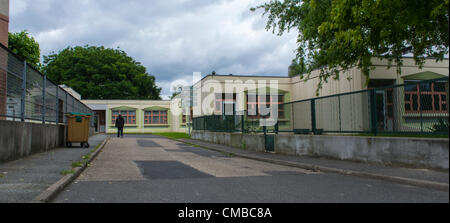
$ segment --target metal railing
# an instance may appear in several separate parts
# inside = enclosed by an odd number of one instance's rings
[[[448,96],[449,92],[448,77],[438,79],[419,81],[405,81],[405,84],[388,86],[340,94],[332,95],[285,103],[281,106],[282,110],[275,125],[267,127],[260,126],[259,119],[253,118],[246,113],[231,116],[219,115],[197,117],[193,119],[193,130],[200,130],[226,132],[262,132],[266,131],[283,132],[293,132],[299,134],[346,133],[389,134],[414,134],[449,135],[449,100]]]
[[[26,61],[10,51],[8,48],[0,44],[0,120],[23,121],[29,121],[47,123],[68,123],[64,114],[70,112],[89,113],[93,114],[92,110],[80,101],[51,81],[33,67],[26,63]]]

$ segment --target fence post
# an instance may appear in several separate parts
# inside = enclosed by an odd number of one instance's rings
[[[371,89],[370,92],[370,108],[371,124],[372,132],[376,137],[377,133],[377,119],[376,110],[377,112],[376,103],[376,98],[375,89]]]
[[[339,119],[339,129],[340,133],[342,131],[342,127],[341,114],[341,97],[339,94],[338,99],[338,103]]]
[[[68,93],[67,92],[63,92],[65,93],[65,111],[63,112],[67,113],[68,111]],[[65,124],[66,122],[66,116],[65,115],[63,116],[64,122]]]
[[[275,134],[278,134],[279,130],[279,122],[278,119],[275,125]]]
[[[316,131],[316,120],[315,105],[315,99],[311,99],[311,121],[312,131],[315,135]]]
[[[245,123],[244,124],[246,112],[245,109],[241,117],[241,129],[242,133],[244,133]]]
[[[59,122],[59,88],[56,84],[56,109],[54,110],[56,110],[55,114],[56,112],[56,116],[55,119],[57,125]]]
[[[290,104],[291,108],[290,111],[291,109],[291,115],[292,131],[295,132],[294,129],[295,131],[295,119],[293,109],[294,111],[294,103],[292,103]]]
[[[417,84],[418,90],[418,108],[420,112],[420,125],[421,133],[423,133],[423,117],[422,110],[421,106],[422,108],[421,97],[421,85],[419,84]],[[432,106],[434,106],[433,104]]]
[[[22,78],[22,86],[21,103],[21,121],[25,121],[25,109],[26,91],[26,85],[27,79],[26,81],[27,73],[27,64],[25,60],[24,63]]]
[[[45,99],[46,101],[45,95],[46,89],[45,91],[46,87],[46,77],[44,74],[43,79],[43,88],[42,93],[43,95],[42,100],[43,98],[42,107],[42,123],[45,124],[46,107],[46,103]]]

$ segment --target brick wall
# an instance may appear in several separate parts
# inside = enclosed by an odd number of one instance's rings
[[[6,99],[7,101],[6,94],[7,80],[7,76],[6,72],[2,69],[0,69],[0,115],[2,115],[6,113]],[[6,16],[2,14],[0,14],[0,43],[7,47],[8,45],[8,30],[9,20],[8,16]],[[7,56],[1,55],[0,67],[5,68],[7,68]],[[4,120],[4,117],[0,116],[0,120]]]
[[[6,46],[8,46],[8,32],[9,20],[8,16],[6,16],[2,14],[0,14],[0,43],[1,43]]]

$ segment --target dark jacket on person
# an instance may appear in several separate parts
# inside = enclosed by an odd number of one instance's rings
[[[125,122],[123,117],[118,117],[115,122],[115,127],[122,128],[124,127]]]

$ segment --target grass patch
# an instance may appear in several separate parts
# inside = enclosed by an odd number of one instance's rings
[[[74,174],[76,172],[72,169],[70,170],[64,170],[60,172],[62,175]]]
[[[190,137],[187,133],[171,132],[164,132],[160,133],[152,133],[150,134],[155,135],[167,137],[171,139],[189,139]]]
[[[60,172],[62,175],[66,175],[75,173],[74,169],[79,167],[83,167],[85,165],[89,165],[89,160],[94,152],[98,150],[98,148],[103,144],[101,143],[98,145],[87,154],[82,156],[80,161],[76,162],[73,162],[71,165],[72,169],[70,170],[64,170]]]
[[[72,166],[72,168],[82,167],[83,166],[82,162],[73,162],[71,166]]]

